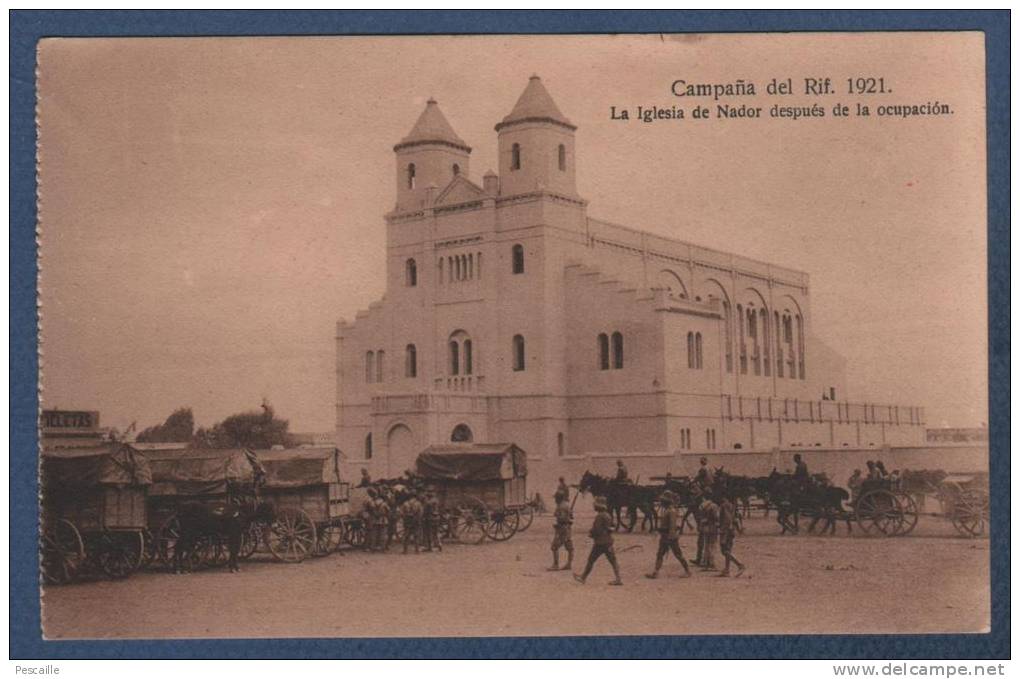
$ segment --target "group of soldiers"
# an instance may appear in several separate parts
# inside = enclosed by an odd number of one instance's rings
[[[705,492],[693,512],[698,528],[697,554],[693,563],[703,571],[716,571],[715,554],[717,547],[724,558],[724,565],[719,577],[730,577],[732,564],[737,567],[736,578],[744,573],[746,567],[732,553],[737,530],[737,511],[733,499],[720,492]],[[682,566],[685,578],[691,576],[690,564],[684,557],[679,541],[683,519],[680,514],[678,497],[671,491],[665,490],[659,498],[662,507],[658,523],[659,539],[654,568],[646,577],[653,580],[658,577],[667,554],[672,553]],[[598,559],[604,556],[613,569],[614,579],[608,584],[618,586],[623,584],[617,555],[614,549],[613,523],[605,497],[595,497],[594,507],[597,512],[589,533],[593,543],[583,573],[573,575],[578,582],[585,583]],[[572,536],[573,514],[569,500],[569,488],[561,476],[555,495],[554,534],[552,544],[553,562],[548,571],[572,570],[574,554]],[[619,461],[617,479],[626,482],[628,470]],[[566,549],[567,564],[560,566],[560,549]],[[707,463],[703,458],[702,467]]]
[[[359,514],[365,528],[364,550],[371,552],[386,552],[397,538],[399,526],[403,525],[403,553],[407,555],[412,544],[416,554],[423,549],[427,552],[442,551],[442,542],[440,532],[441,512],[439,503],[433,491],[425,488],[413,474],[405,472],[405,478],[394,484],[384,483],[373,484],[366,470],[362,470],[362,479],[359,485],[367,488],[367,497]]]

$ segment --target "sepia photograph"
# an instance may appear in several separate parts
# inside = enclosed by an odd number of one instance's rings
[[[39,571],[43,640],[548,637],[663,635],[982,634],[991,630],[988,241],[985,40],[981,31],[408,36],[44,38],[36,51],[39,367]]]

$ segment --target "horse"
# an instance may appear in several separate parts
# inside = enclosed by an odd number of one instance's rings
[[[657,527],[657,517],[655,509],[655,503],[664,488],[660,487],[644,486],[616,481],[585,470],[578,486],[580,492],[605,496],[608,512],[613,517],[617,528],[625,528],[628,532],[632,531],[637,521],[638,509],[643,513],[642,526],[648,524],[653,532]],[[621,517],[625,509],[629,522],[625,523]]]
[[[230,572],[239,572],[238,557],[243,535],[249,531],[253,523],[272,523],[275,517],[275,510],[272,503],[252,501],[240,504],[232,502],[203,503],[191,502],[182,505],[177,514],[180,533],[174,549],[173,564],[174,573],[184,573],[184,564],[190,561],[199,543],[203,538],[224,539],[229,553],[228,565]]]
[[[814,518],[807,531],[811,533],[820,519],[825,521],[822,532],[827,529],[834,535],[836,521],[842,519],[846,521],[848,533],[853,532],[850,514],[844,508],[843,503],[851,497],[846,490],[814,479],[804,480],[796,478],[791,474],[780,474],[774,468],[770,476],[757,478],[753,484],[759,497],[763,498],[767,506],[774,507],[777,511],[777,521],[782,529],[781,534],[797,534],[799,530],[799,519],[801,514]]]

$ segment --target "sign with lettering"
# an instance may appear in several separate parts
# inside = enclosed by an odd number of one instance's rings
[[[99,423],[99,411],[76,411],[44,410],[41,416],[41,426],[45,429],[98,429]]]

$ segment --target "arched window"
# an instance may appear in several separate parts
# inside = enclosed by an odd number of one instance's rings
[[[513,358],[513,371],[523,371],[525,368],[525,342],[523,336],[519,335],[514,335],[512,340]]]
[[[472,340],[466,339],[463,343],[463,373],[466,375],[473,375],[473,349]]]
[[[370,351],[366,352],[365,365],[365,383],[373,383],[375,373],[374,370],[374,352]]]
[[[607,334],[603,333],[598,335],[599,369],[602,370],[607,370],[610,368],[609,347],[609,338]]]
[[[451,375],[458,375],[459,373],[460,362],[459,357],[459,343],[452,339],[449,343],[449,371]]]
[[[512,274],[524,274],[524,249],[522,244],[515,244],[512,249]]]
[[[410,163],[407,168],[407,188],[414,190],[416,183],[416,168],[414,163]]]
[[[510,169],[513,171],[521,169],[521,151],[519,143],[513,143],[511,149],[511,165]]]
[[[799,373],[799,377],[802,381],[806,378],[805,363],[805,343],[802,319],[799,313],[796,317],[797,345],[797,350]]]
[[[723,326],[724,336],[725,350],[726,372],[733,372],[733,353],[732,345],[733,341],[732,334],[732,310],[728,300],[723,300],[722,304],[724,315],[724,322]]]
[[[753,367],[753,371],[756,376],[761,376],[761,357],[759,343],[759,336],[757,324],[758,314],[754,308],[749,307],[747,310],[747,321],[748,335],[751,341],[751,360]]]
[[[372,440],[372,434],[370,433],[366,435],[364,442],[364,459],[371,459],[373,451]]]
[[[416,348],[414,344],[407,344],[405,350],[405,377],[414,378],[417,376],[417,371]]]
[[[557,448],[558,456],[562,457],[565,453],[565,435],[560,431],[557,435]]]
[[[412,258],[405,261],[405,284],[410,287],[413,287],[417,285],[417,270],[416,261]]]
[[[689,369],[695,369],[695,357],[694,334],[693,332],[688,332],[687,337],[687,361]]]
[[[775,334],[776,344],[775,349],[776,371],[776,375],[781,378],[784,376],[783,363],[782,331],[779,313],[777,310],[773,316],[775,328]]]
[[[452,172],[454,177],[458,176],[460,173],[460,169],[459,164],[454,163],[452,166]]]
[[[444,269],[444,260],[441,256],[438,261],[438,281],[441,285],[444,281],[444,277],[443,275]]]
[[[766,377],[770,376],[771,372],[770,368],[771,364],[771,339],[768,325],[769,317],[767,312],[764,307],[760,311],[760,326],[762,341],[763,370]]]
[[[468,425],[461,423],[454,428],[451,434],[451,442],[459,443],[464,442],[471,442],[473,439],[473,435],[472,431]]]
[[[615,369],[622,369],[624,364],[623,335],[619,332],[614,332],[611,337],[612,341],[613,367]]]
[[[558,148],[558,166],[560,171],[566,171],[566,149],[564,144],[560,144]]]
[[[382,350],[378,350],[376,357],[376,382],[380,382],[380,383],[384,381],[384,360],[385,352]]]
[[[744,311],[742,305],[738,304],[737,307],[739,344],[738,346],[740,365],[740,374],[747,374],[747,351],[745,337],[745,324]]]
[[[702,336],[700,332],[695,334],[695,364],[697,369],[703,369],[702,339]]]

